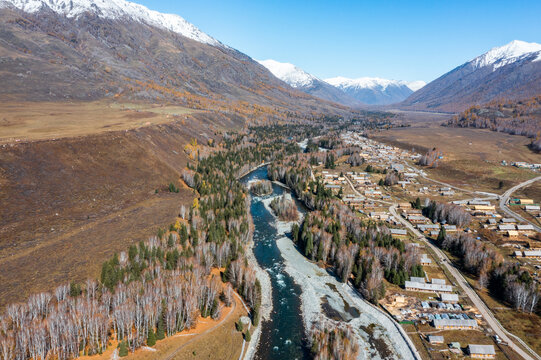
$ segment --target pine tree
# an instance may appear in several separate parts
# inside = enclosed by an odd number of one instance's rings
[[[151,347],[155,345],[156,343],[156,335],[151,327],[148,332],[147,341],[147,345]]]
[[[421,209],[422,205],[421,207],[421,201],[419,197],[417,197],[415,201],[415,209]]]
[[[310,233],[308,233],[306,245],[305,250],[305,256],[311,256],[313,249],[313,243],[312,234]]]
[[[158,322],[157,330],[156,332],[156,336],[157,340],[163,340],[165,337],[165,327],[164,320],[166,304],[164,299],[162,302],[162,312],[159,317]]]
[[[119,346],[119,355],[120,357],[124,357],[128,355],[128,347],[126,342],[124,341],[122,341]]]
[[[446,231],[442,224],[440,227],[440,230],[437,239],[438,242],[441,243],[445,240],[446,235]]]

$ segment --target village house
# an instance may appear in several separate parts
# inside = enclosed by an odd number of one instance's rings
[[[405,229],[390,229],[390,232],[393,238],[401,238],[407,236],[407,230]]]
[[[470,357],[478,359],[494,359],[496,355],[494,346],[492,345],[478,345],[470,344],[467,349],[470,356]]]
[[[524,205],[524,210],[528,212],[537,212],[541,211],[541,207],[538,205],[526,205],[525,207]]]
[[[407,219],[412,223],[417,223],[415,224],[424,223],[428,221],[428,219],[427,218],[421,215],[408,215]]]
[[[430,265],[432,264],[432,260],[425,254],[423,254],[421,255],[420,264],[423,265]]]
[[[513,239],[517,239],[519,236],[519,232],[515,230],[508,230],[506,234],[509,238]]]

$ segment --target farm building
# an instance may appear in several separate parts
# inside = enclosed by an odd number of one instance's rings
[[[477,321],[472,319],[433,319],[433,326],[438,329],[454,330],[457,329],[476,329],[478,326]]]
[[[410,281],[415,282],[421,283],[425,283],[425,278],[423,277],[412,277],[414,276],[410,277]]]
[[[407,235],[407,230],[405,229],[390,229],[390,232],[393,237],[402,237]]]
[[[445,285],[446,283],[445,279],[432,278],[431,283],[436,284]]]
[[[529,258],[536,258],[541,257],[541,250],[531,250],[527,251],[523,251],[524,257]]]
[[[517,225],[517,229],[518,231],[527,232],[533,232],[534,230],[534,229],[533,225],[529,224],[525,224],[527,225]]]
[[[496,357],[495,349],[493,345],[475,345],[472,344],[468,345],[468,353],[472,358],[481,359],[492,359]]]
[[[495,211],[495,206],[493,205],[474,205],[473,208],[473,210],[480,211]]]
[[[519,199],[518,202],[519,204],[524,205],[533,205],[534,203],[533,199]]]
[[[411,291],[431,292],[448,293],[452,292],[452,286],[450,285],[446,285],[432,284],[409,281],[405,281],[405,289]]]
[[[441,301],[451,303],[456,303],[459,301],[458,294],[450,294],[444,293],[440,295]]]
[[[526,205],[524,208],[524,210],[530,212],[541,211],[541,207],[538,205]]]
[[[516,226],[513,224],[503,224],[499,225],[498,226],[498,230],[503,231],[512,231],[516,229]]]
[[[428,340],[430,344],[443,344],[444,340],[444,337],[442,336],[428,335]]]

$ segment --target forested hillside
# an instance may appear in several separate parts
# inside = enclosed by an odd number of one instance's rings
[[[539,95],[528,99],[517,101],[494,101],[482,106],[472,106],[459,115],[454,117],[446,123],[447,126],[479,128],[502,132],[514,135],[520,135],[528,137],[532,139],[531,148],[536,151],[541,151],[541,96]]]

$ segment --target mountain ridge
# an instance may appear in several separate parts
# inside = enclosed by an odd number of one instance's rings
[[[499,98],[514,100],[524,99],[541,93],[541,50],[541,44],[531,43],[515,40],[505,45],[493,48],[481,55],[455,68],[441,76],[410,96],[397,106],[405,110],[420,110],[454,112],[462,111],[473,105],[481,105]]]
[[[351,109],[331,101],[323,101],[286,85],[249,56],[205,34],[179,16],[171,15],[178,25],[157,26],[154,22],[163,15],[136,4],[121,0],[106,1],[70,0],[0,0],[0,30],[3,34],[0,46],[3,85],[0,89],[0,97],[7,100],[43,101],[56,100],[96,100],[106,98],[123,98],[129,100],[164,101],[199,109],[212,108],[218,111],[240,111],[245,115],[263,112],[272,116],[286,116],[290,114],[310,114],[327,112],[350,117]]]
[[[123,0],[50,0],[46,1],[42,0],[0,0],[0,8],[5,7],[12,6],[27,13],[36,13],[47,9],[70,18],[75,18],[87,12],[93,13],[100,17],[107,19],[116,19],[126,17],[154,26],[171,31],[197,41],[211,45],[227,47],[209,35],[203,32],[194,25],[190,23],[180,16],[175,14],[166,14],[151,10],[144,6],[139,4]]]

